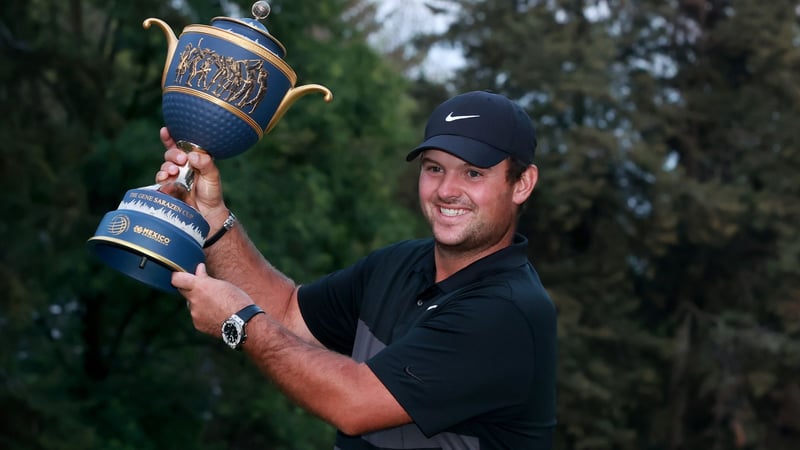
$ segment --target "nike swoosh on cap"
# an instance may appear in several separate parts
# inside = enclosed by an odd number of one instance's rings
[[[468,115],[454,116],[452,111],[445,119],[446,122],[451,122],[459,120],[467,119],[476,118],[480,117],[480,115]]]

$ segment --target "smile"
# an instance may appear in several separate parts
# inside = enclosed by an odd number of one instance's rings
[[[440,207],[440,212],[445,216],[450,217],[454,217],[462,215],[467,213],[467,210],[461,209],[454,209],[450,208]]]

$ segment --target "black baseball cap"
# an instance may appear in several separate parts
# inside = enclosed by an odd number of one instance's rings
[[[486,168],[494,166],[509,157],[514,157],[527,164],[532,164],[537,143],[534,126],[529,116],[521,107],[504,96],[486,91],[474,91],[455,96],[439,105],[430,116],[425,129],[424,141],[407,155],[406,161],[414,160],[422,151],[429,149],[438,149],[449,153],[477,167]]]

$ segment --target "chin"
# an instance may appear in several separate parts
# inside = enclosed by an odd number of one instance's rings
[[[465,244],[464,240],[453,239],[441,238],[435,235],[434,234],[434,239],[439,246],[447,248],[455,249],[459,248]]]
[[[434,231],[433,235],[435,240],[437,244],[441,246],[453,249],[457,249],[466,246],[470,240],[461,233]]]

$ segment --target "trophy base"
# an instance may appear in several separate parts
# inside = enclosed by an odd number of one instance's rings
[[[110,267],[136,280],[165,292],[173,293],[177,291],[171,283],[172,272],[193,272],[205,259],[201,243],[207,234],[208,225],[198,212],[185,203],[168,195],[152,189],[134,189],[129,191],[118,209],[107,213],[101,221],[94,236],[87,241],[90,252]]]
[[[172,273],[176,271],[189,271],[189,268],[180,268],[177,264],[158,255],[143,251],[139,248],[128,243],[100,237],[93,237],[88,242],[91,252],[110,267],[140,282],[164,292],[173,293],[178,292],[171,283]],[[193,265],[196,267],[202,260]]]

